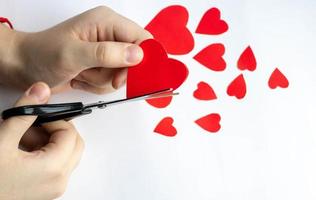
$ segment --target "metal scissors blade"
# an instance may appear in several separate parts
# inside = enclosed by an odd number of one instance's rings
[[[169,88],[167,89],[166,89],[150,93],[134,97],[130,98],[121,99],[113,101],[107,102],[101,101],[96,103],[88,104],[84,105],[84,108],[87,109],[99,108],[102,109],[106,107],[107,107],[120,104],[125,103],[143,100],[158,98],[162,98],[165,97],[178,95],[180,93],[177,93],[173,92],[173,89]]]

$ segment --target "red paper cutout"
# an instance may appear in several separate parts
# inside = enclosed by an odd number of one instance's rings
[[[4,23],[8,25],[12,30],[13,28],[13,26],[9,19],[2,17],[0,17],[0,23]]]
[[[155,128],[154,131],[155,132],[165,136],[172,137],[173,137],[177,134],[177,130],[176,129],[173,125],[174,120],[173,119],[172,117],[166,117],[162,119]]]
[[[168,106],[171,102],[172,100],[172,96],[168,96],[168,97],[159,98],[151,99],[146,100],[147,103],[154,107],[159,108],[164,108]]]
[[[204,14],[196,30],[196,33],[213,35],[217,35],[225,33],[228,29],[228,25],[225,21],[221,19],[221,14],[219,9],[217,8],[211,8]]]
[[[189,15],[187,9],[184,7],[179,5],[170,6],[165,8],[159,12],[145,28],[147,30],[153,35],[155,39],[161,43],[169,54],[180,55],[186,54],[190,52],[194,47],[194,39],[191,33],[186,26],[187,24]]]
[[[199,84],[198,82],[197,88],[198,86],[197,90],[195,90],[193,95],[196,99],[201,100],[212,100],[217,99],[217,97],[213,89],[210,85],[205,82],[200,82]]]
[[[168,58],[167,54],[163,48],[160,43],[152,39],[148,39],[141,43],[140,46],[143,50],[144,53],[144,57],[141,63],[135,66],[128,69],[127,82],[127,97],[130,98],[166,89],[171,88],[175,91],[185,81],[188,75],[188,70],[185,65],[181,62],[172,58]]]
[[[246,87],[246,83],[243,74],[241,74],[231,82],[227,89],[227,94],[230,96],[234,96],[238,99],[241,99],[245,97],[247,91]]]
[[[278,87],[283,88],[287,88],[289,86],[289,82],[288,80],[282,72],[277,68],[276,68],[271,75],[269,79],[269,80],[268,84],[271,89],[274,89]]]
[[[184,76],[184,64],[176,60],[176,65],[182,72],[174,77],[165,75],[170,73],[166,69],[174,67],[170,60],[167,56],[165,52],[157,51],[155,45],[147,44],[145,45],[141,44],[145,54],[144,61],[139,65],[144,69],[129,69],[127,84],[127,96],[130,97],[142,94],[159,90],[165,88],[158,85],[180,85],[185,79],[188,72]],[[188,11],[182,6],[177,5],[167,7],[160,11],[150,23],[145,28],[151,32],[156,39],[162,43],[168,53],[172,54],[181,55],[188,53],[194,48],[194,39],[191,33],[186,26],[188,21]],[[213,44],[206,47],[193,57],[194,59],[206,67],[214,71],[224,71],[226,68],[226,63],[223,57],[225,53],[225,46],[222,44]],[[217,35],[225,33],[229,28],[227,23],[221,19],[220,9],[212,8],[205,12],[196,30],[196,33],[212,35]],[[203,129],[212,133],[218,132],[221,128],[221,117],[218,113],[213,113],[196,120],[195,123]],[[238,70],[244,70],[255,71],[257,67],[257,61],[252,49],[249,45],[239,57],[237,64]],[[247,92],[247,86],[243,74],[239,74],[229,85],[226,92],[230,96],[234,96],[238,99],[243,99]],[[210,100],[217,99],[216,95],[212,87],[204,82],[200,82],[192,95],[199,100]],[[171,137],[176,135],[177,131],[173,124],[174,120],[170,117],[166,117],[159,122],[154,131],[160,134]],[[272,89],[279,87],[285,88],[289,86],[288,79],[276,68],[269,78],[268,86]],[[163,98],[147,100],[149,104],[157,108],[164,108],[172,102],[172,96]],[[177,84],[174,83],[173,78],[178,80]],[[165,71],[160,74],[160,70]],[[156,77],[157,72],[159,72],[157,78]],[[166,84],[163,79],[166,79]],[[164,83],[157,83],[160,81]]]
[[[218,132],[221,128],[220,122],[221,120],[221,116],[219,115],[220,114],[214,113],[203,117],[195,121],[195,123],[205,130],[212,133]]]
[[[238,61],[238,68],[241,70],[245,70],[254,71],[256,68],[257,64],[255,56],[250,46],[248,46],[241,55]]]
[[[214,71],[224,71],[226,67],[226,63],[224,59],[221,57],[224,55],[225,51],[225,47],[223,44],[217,43],[216,44],[212,44],[208,46],[202,50],[196,55],[195,54],[194,59],[198,61],[201,64],[210,69]]]

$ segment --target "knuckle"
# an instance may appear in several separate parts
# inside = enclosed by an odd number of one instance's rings
[[[106,6],[102,5],[101,6],[97,6],[95,9],[99,11],[105,12],[106,11],[111,11],[112,9]]]
[[[87,12],[86,14],[88,18],[100,19],[104,20],[108,20],[107,17],[111,16],[112,14],[113,16],[114,11],[110,8],[106,6],[102,5],[100,6],[98,6],[88,11]],[[105,16],[106,18],[104,18]]]
[[[114,10],[109,7],[108,7],[104,5],[100,5],[102,6],[97,6],[95,9],[96,13],[101,13],[99,14],[103,13],[101,14],[106,15],[108,16],[114,13]]]
[[[95,52],[96,60],[98,60],[100,64],[107,63],[110,58],[109,57],[109,49],[108,45],[104,45],[100,44],[101,45],[97,45]]]

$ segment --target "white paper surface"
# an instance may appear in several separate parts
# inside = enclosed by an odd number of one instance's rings
[[[144,0],[128,1],[121,0],[105,1],[77,1],[73,0],[37,1],[0,0],[0,16],[10,17],[17,30],[36,31],[50,27],[72,16],[98,5],[106,5],[129,18],[144,26],[164,7],[175,4],[186,6],[190,14],[188,27],[193,32],[206,9],[216,6],[222,11],[222,16],[230,26],[229,32],[219,36],[206,36],[194,34],[196,44],[194,49],[189,55],[175,57],[186,63],[190,71],[189,78],[179,90],[181,95],[173,100],[171,106],[162,110],[157,110],[143,102],[122,105],[103,111],[96,111],[91,115],[74,120],[85,141],[86,149],[81,163],[72,176],[66,194],[60,199],[102,199],[125,200],[129,199],[148,200],[172,200],[176,199],[189,200],[277,200],[281,199],[294,200],[300,199],[309,200],[316,199],[316,96],[315,37],[316,1],[311,0],[299,1],[252,1],[248,0],[222,1],[148,1]],[[245,100],[239,101],[226,95],[226,86],[240,73],[236,66],[237,58],[248,44],[252,47],[257,59],[258,65],[256,72],[244,72],[248,85],[248,92]],[[220,42],[226,45],[225,58],[228,64],[227,71],[220,73],[214,73],[194,61],[192,57],[208,44]],[[115,94],[99,96],[76,91],[52,97],[51,102],[66,102],[77,101],[90,102],[122,98],[125,92],[124,88]],[[202,130],[193,121],[214,111],[222,115],[222,128],[218,134],[210,134]],[[199,102],[193,98],[192,94],[199,80],[211,83],[219,99],[212,102]],[[169,138],[153,133],[153,129],[160,119],[169,115],[174,117],[178,133],[177,137]],[[270,90],[267,85],[268,77],[275,67],[279,68],[290,80],[290,87],[285,89]],[[19,94],[6,88],[0,88],[0,106],[1,110],[11,106]]]

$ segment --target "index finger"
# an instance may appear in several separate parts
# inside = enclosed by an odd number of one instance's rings
[[[65,163],[72,154],[73,150],[75,147],[78,134],[78,133],[75,128],[70,122],[66,122],[66,121],[61,120],[59,121],[52,122],[45,124],[42,125],[45,130],[50,134],[51,134],[48,144],[42,148],[41,149],[45,154],[46,158],[54,161],[58,161],[60,163]]]

